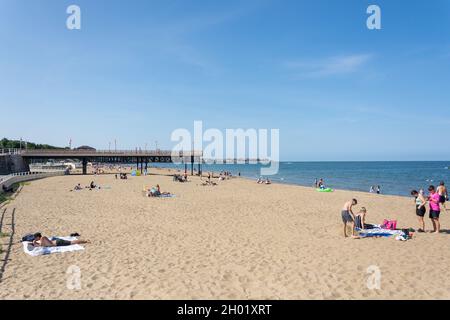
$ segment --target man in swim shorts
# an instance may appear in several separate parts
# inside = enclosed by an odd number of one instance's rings
[[[45,247],[53,247],[64,246],[68,246],[76,244],[86,244],[91,242],[88,239],[87,241],[83,240],[77,240],[69,241],[61,239],[56,238],[53,240],[48,239],[50,238],[44,237],[43,237],[41,233],[35,233],[34,236],[33,244],[34,246]]]
[[[433,226],[433,233],[439,233],[440,231],[440,224],[439,220],[440,214],[440,197],[438,193],[436,191],[434,186],[430,186],[428,189],[429,193],[430,192],[428,200],[429,200],[429,204],[430,208],[429,217],[431,219]]]
[[[448,192],[446,188],[445,183],[442,181],[441,180],[440,184],[437,189],[437,193],[439,194],[440,200],[439,198],[440,204],[445,208],[443,209],[447,210],[445,203],[448,199]]]
[[[352,200],[345,203],[341,213],[343,224],[344,222],[344,237],[346,238],[348,237],[347,232],[347,225],[350,224],[352,228],[352,237],[355,238],[357,237],[355,231],[355,216],[351,208],[357,204],[357,200],[356,199],[352,199]]]

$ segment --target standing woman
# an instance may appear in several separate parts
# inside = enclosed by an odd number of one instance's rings
[[[427,201],[423,195],[423,194],[416,191],[416,190],[412,190],[414,191],[411,191],[411,195],[415,197],[416,210],[416,214],[418,218],[419,222],[419,227],[418,232],[421,233],[425,232],[425,226],[424,217],[426,213],[426,208],[425,206]]]
[[[429,216],[432,221],[433,225],[433,233],[439,233],[440,231],[440,224],[439,220],[440,214],[440,197],[436,190],[434,186],[430,186],[428,189],[429,193],[430,192],[428,200],[429,201],[430,209]]]

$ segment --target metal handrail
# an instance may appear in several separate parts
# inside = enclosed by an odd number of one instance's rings
[[[174,154],[181,156],[191,156],[192,154],[195,156],[202,156],[204,152],[200,151],[178,151],[156,150],[97,150],[82,150],[48,149],[35,149],[31,150],[22,150],[21,154],[26,155],[31,155],[38,154],[36,155],[47,154],[70,155],[90,155],[94,156],[103,155],[141,155],[164,156],[171,156]]]
[[[0,149],[0,155],[16,155],[21,153],[22,151],[22,149],[12,148],[4,148]]]
[[[202,156],[204,151],[193,150],[195,151],[180,151],[158,150],[89,150],[47,149],[26,149],[8,148],[4,148],[0,150],[0,155],[18,155],[49,154],[76,155],[82,154],[95,155],[104,155],[108,154],[121,155],[142,155],[165,156],[171,156],[174,154],[181,156]]]

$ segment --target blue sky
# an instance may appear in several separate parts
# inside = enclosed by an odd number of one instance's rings
[[[157,139],[160,148],[171,148],[170,133],[177,128],[193,129],[193,120],[202,120],[205,128],[279,128],[281,143],[281,160],[449,160],[450,102],[450,0],[418,1],[345,0],[287,1],[258,0],[224,1],[165,1],[0,0],[0,135],[63,146],[72,138],[74,146],[86,144],[105,150],[116,137],[120,149],[154,146]],[[366,9],[372,3],[382,8],[382,31],[371,31],[366,28]],[[71,31],[66,28],[66,8],[72,4],[80,5],[82,12],[82,29]]]

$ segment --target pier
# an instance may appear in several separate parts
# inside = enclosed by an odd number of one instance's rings
[[[192,176],[194,172],[194,165],[197,164],[199,173],[201,172],[201,168],[203,153],[202,151],[178,151],[180,152],[157,150],[106,150],[84,149],[35,149],[31,150],[21,149],[2,149],[0,152],[0,157],[14,156],[23,159],[23,162],[28,165],[33,161],[43,161],[52,159],[69,160],[76,160],[81,161],[83,174],[87,174],[87,166],[88,162],[106,163],[136,163],[136,168],[142,172],[148,168],[148,164],[155,163],[176,163],[185,164],[186,171],[189,164],[191,168]]]

